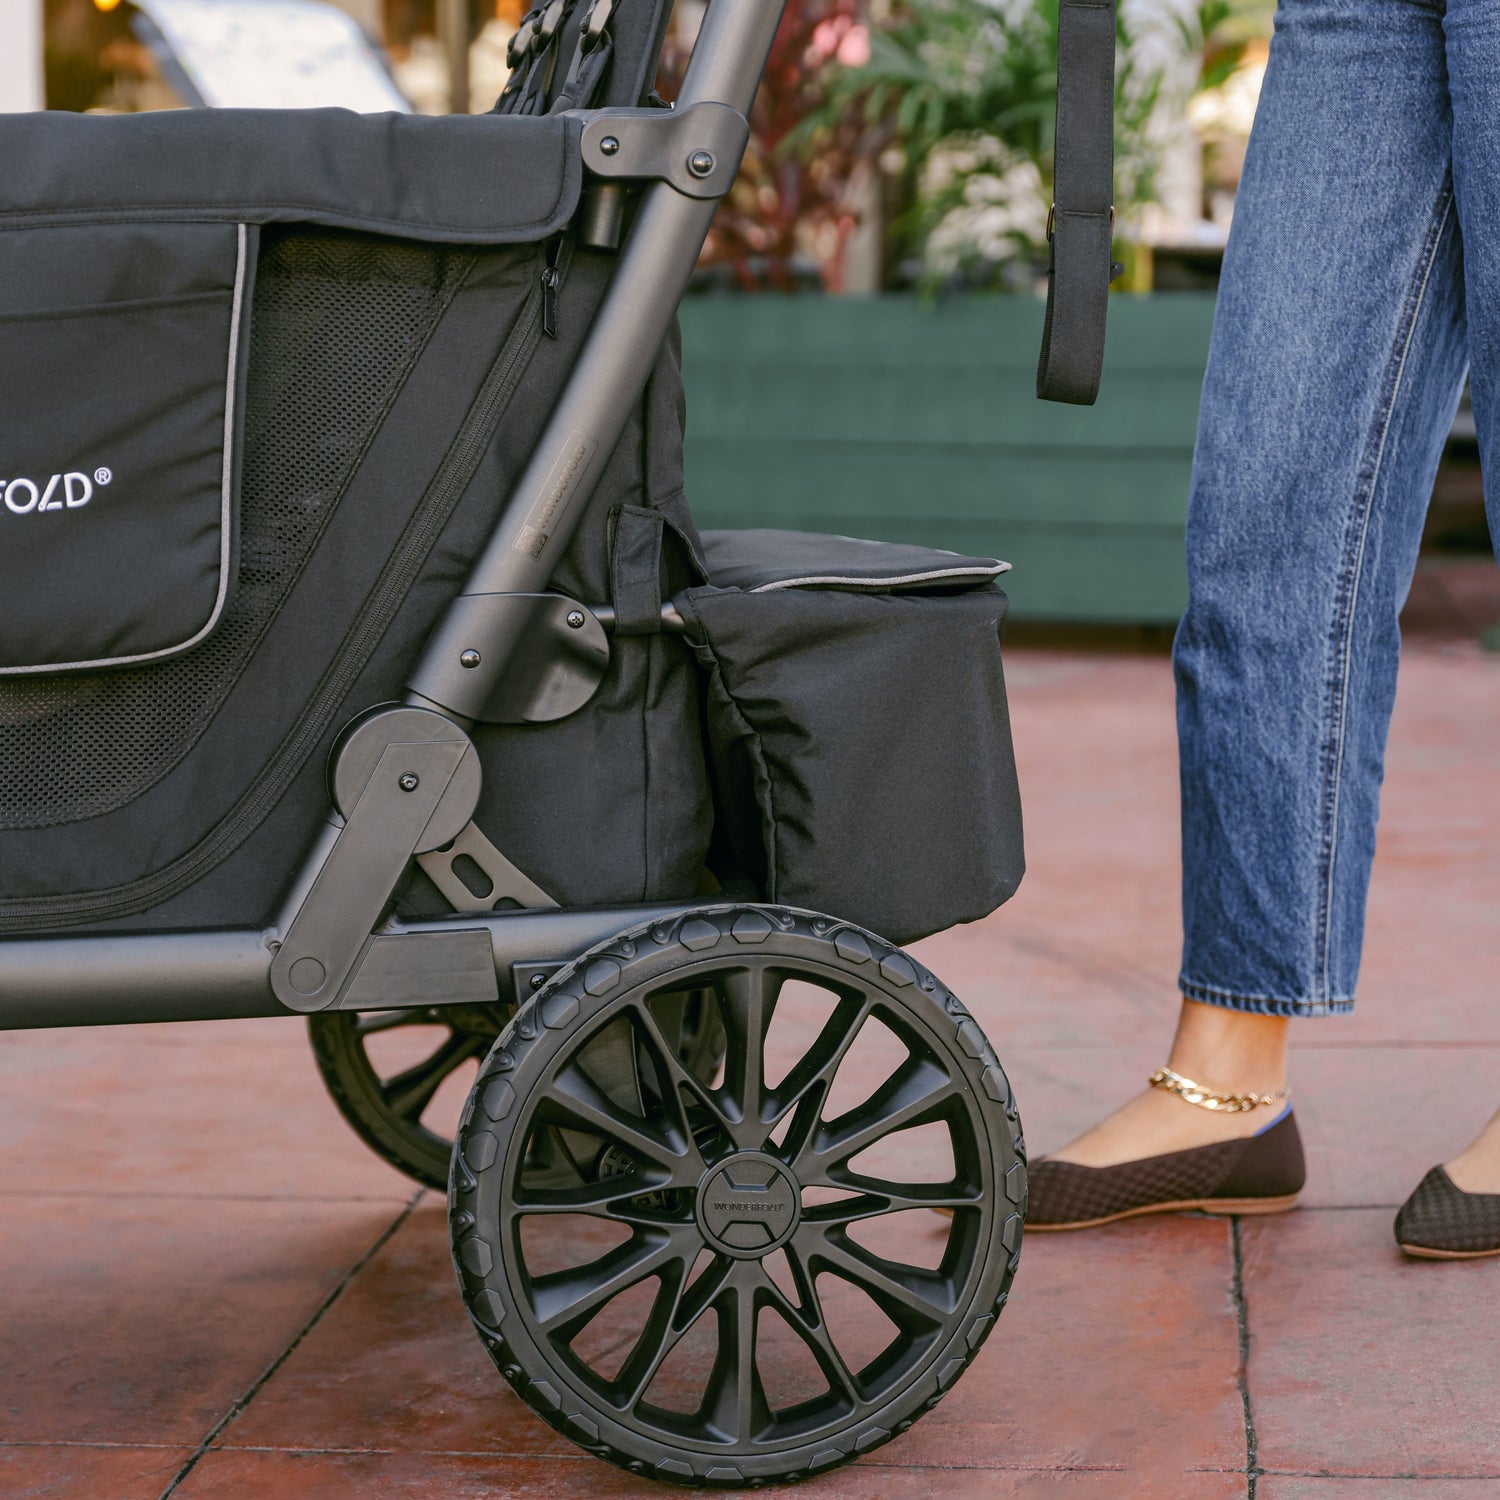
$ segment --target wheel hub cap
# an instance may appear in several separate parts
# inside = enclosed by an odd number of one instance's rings
[[[731,1157],[708,1172],[697,1190],[697,1218],[706,1242],[725,1254],[742,1260],[761,1257],[788,1241],[800,1221],[800,1193],[795,1180],[782,1162],[759,1152],[742,1152]]]

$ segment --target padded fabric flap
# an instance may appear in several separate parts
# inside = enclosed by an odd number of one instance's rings
[[[226,603],[232,568],[246,308],[258,231],[241,224],[56,226],[0,235],[0,675],[79,671],[146,662],[189,649],[215,629]]]
[[[1009,570],[1010,564],[993,559],[975,558],[926,547],[771,528],[702,532],[703,549],[709,578],[713,586],[751,592],[768,592],[792,588],[835,588],[879,592],[929,591],[977,586]]]
[[[559,117],[362,115],[339,109],[319,110],[181,110],[122,116],[90,116],[59,112],[0,115],[0,226],[70,222],[219,220],[243,223],[308,222],[439,242],[495,244],[534,241],[556,231],[574,214],[581,189],[580,122]]]

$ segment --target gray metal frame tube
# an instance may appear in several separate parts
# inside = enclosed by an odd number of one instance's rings
[[[263,933],[252,931],[61,936],[0,941],[0,1029],[17,1029],[123,1023],[226,1019],[289,1014],[272,995],[268,976],[272,957]]]
[[[270,1017],[301,1017],[275,999],[270,982],[274,934],[254,930],[51,937],[0,941],[0,1030]],[[689,903],[571,910],[515,910],[480,916],[457,916],[383,928],[384,934],[436,934],[487,929],[503,994],[508,990],[512,965],[565,963],[626,928],[684,912]],[[442,1005],[440,995],[428,1003]]]

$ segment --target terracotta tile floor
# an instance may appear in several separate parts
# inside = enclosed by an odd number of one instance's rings
[[[1312,1171],[1305,1207],[1291,1219],[1239,1223],[1187,1216],[1030,1241],[1000,1331],[944,1403],[899,1441],[797,1493],[860,1500],[1032,1496],[1076,1500],[1259,1495],[1259,1500],[1470,1500],[1500,1496],[1500,1263],[1406,1264],[1390,1241],[1390,1214],[1425,1167],[1455,1147],[1500,1099],[1500,660],[1472,646],[1473,625],[1500,612],[1478,575],[1419,585],[1393,738],[1360,1011],[1351,1019],[1309,1023],[1298,1040],[1297,1079]],[[106,1500],[389,1497],[393,1500],[636,1496],[659,1491],[576,1452],[526,1411],[490,1367],[460,1309],[447,1256],[443,1206],[365,1153],[324,1098],[297,1023],[252,1023],[0,1036],[0,1496]],[[980,1014],[1016,1084],[1033,1149],[1044,1150],[1133,1086],[1160,1054],[1175,973],[1177,820],[1170,669],[1163,656],[1016,649],[1010,663],[1032,867],[1020,896],[992,920],[921,944],[921,954]]]

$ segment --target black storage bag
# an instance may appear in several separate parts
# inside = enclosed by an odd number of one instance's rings
[[[71,265],[134,235],[139,254],[98,258],[171,281],[180,259],[151,236],[202,232],[234,245],[242,224],[252,259],[247,271],[237,549],[222,609],[195,645],[137,664],[0,678],[0,932],[265,925],[327,815],[326,758],[343,724],[372,705],[398,698],[427,636],[460,586],[553,407],[613,271],[613,256],[566,249],[581,186],[576,120],[358,116],[340,111],[195,111],[131,117],[11,116],[0,120],[0,244],[23,246],[66,233],[83,249]],[[481,731],[487,778],[480,825],[563,902],[637,900],[691,894],[707,844],[706,795],[693,661],[680,639],[622,642],[599,698],[575,719],[548,728]],[[657,503],[660,465],[645,453],[648,426],[668,445],[679,396],[668,351],[650,398],[664,420],[639,416],[624,436],[565,564],[566,583],[590,603],[608,601],[611,513]],[[48,381],[81,438],[88,438],[94,389],[109,382],[113,344],[99,341],[80,370],[57,363]],[[549,262],[564,265],[555,339],[541,330],[542,276]],[[218,262],[203,305],[220,319],[205,346],[226,361],[223,270]],[[166,631],[174,603],[160,577],[159,647],[181,647],[187,612]],[[64,474],[107,463],[81,441],[77,455],[32,454]],[[34,270],[26,278],[34,308],[57,308],[61,281]],[[78,597],[106,650],[112,600]],[[6,603],[44,620],[49,600],[24,584]],[[163,406],[154,439],[159,456],[180,451]],[[39,653],[16,632],[10,660],[33,666]],[[117,294],[79,284],[76,312]],[[180,566],[208,554],[179,530]],[[89,511],[64,512],[13,519],[67,525]],[[181,494],[203,509],[203,464]],[[0,322],[0,364],[15,325]],[[550,816],[563,799],[576,810],[570,821]]]
[[[846,918],[901,943],[986,915],[1014,893],[1024,869],[1020,808],[1000,652],[1007,600],[993,581],[1005,565],[922,548],[773,531],[705,532],[702,542],[711,585],[687,591],[680,601],[707,681],[706,715],[718,814],[716,868],[737,867],[770,900]]]

